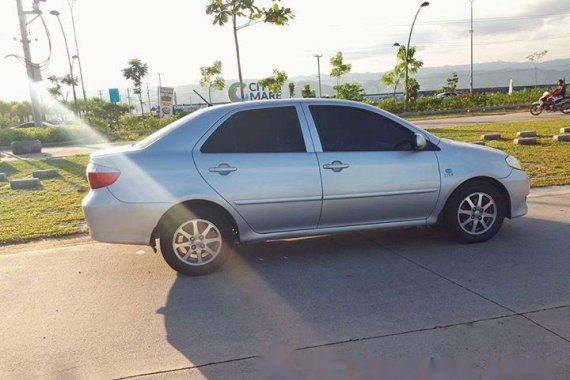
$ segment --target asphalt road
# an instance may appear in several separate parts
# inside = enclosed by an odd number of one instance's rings
[[[499,123],[506,122],[515,122],[550,119],[566,119],[570,122],[570,116],[562,114],[561,112],[553,113],[545,113],[537,117],[533,116],[528,112],[520,112],[507,114],[472,116],[425,120],[421,120],[411,121],[415,124],[425,129],[441,128],[454,127],[466,125],[477,124]]]
[[[570,187],[533,192],[530,202],[530,214],[524,218],[507,222],[496,239],[480,245],[458,245],[430,228],[265,243],[243,247],[220,273],[200,278],[181,277],[172,272],[161,259],[147,248],[98,244],[85,239],[0,248],[0,379],[56,378],[61,379],[92,378],[252,378],[363,378],[393,371],[407,374],[409,378],[465,378],[498,378],[499,374],[510,374],[515,378],[568,378],[570,364]]]

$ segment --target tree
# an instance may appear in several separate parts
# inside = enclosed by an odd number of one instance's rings
[[[458,74],[455,72],[445,81],[447,82],[445,86],[443,86],[440,90],[440,92],[455,92],[457,89],[458,84],[459,80]]]
[[[337,86],[341,83],[344,76],[349,73],[352,69],[352,64],[345,64],[343,60],[343,53],[339,51],[335,56],[331,58],[330,63],[332,68],[330,76],[336,79]]]
[[[18,118],[20,123],[23,123],[28,121],[29,117],[32,113],[32,107],[30,103],[26,101],[22,101],[24,102],[17,102],[12,105],[11,108],[12,113],[16,115]]]
[[[541,59],[545,57],[548,53],[548,50],[544,50],[539,52],[535,52],[527,56],[526,59],[532,63],[534,67],[535,77],[535,85],[538,85],[538,66],[540,62]]]
[[[394,80],[398,79],[398,84],[401,79],[405,81],[405,77],[406,63],[408,67],[408,90],[407,99],[413,99],[417,98],[417,93],[414,97],[410,96],[413,92],[410,88],[411,84],[418,83],[411,76],[411,74],[416,74],[421,67],[423,67],[423,62],[415,58],[416,48],[411,46],[408,52],[405,46],[400,46],[396,54],[397,62],[393,70]],[[419,83],[418,86],[419,89]]]
[[[10,103],[5,102],[1,100],[0,101],[0,115],[7,115],[11,114],[11,107]]]
[[[48,88],[48,92],[56,99],[59,97],[63,98],[61,79],[55,75],[51,75],[47,77],[48,81],[51,83],[51,87]]]
[[[141,113],[144,114],[143,102],[142,97],[142,81],[144,77],[148,74],[148,66],[145,62],[144,64],[140,59],[134,58],[128,61],[128,66],[122,70],[124,78],[133,82],[134,89],[134,93],[138,95],[141,108]]]
[[[316,91],[311,89],[310,85],[308,84],[306,85],[305,85],[301,93],[301,96],[304,98],[316,98]]]
[[[364,89],[360,83],[344,83],[336,86],[334,88],[337,92],[337,96],[335,96],[339,99],[344,99],[349,100],[360,101],[364,100]]]
[[[417,99],[419,93],[420,87],[419,82],[414,78],[409,78],[408,81],[408,99],[414,101]]]
[[[120,118],[130,112],[133,106],[116,103],[111,103],[98,98],[91,98],[93,99],[88,99],[86,103],[82,105],[87,115],[87,120],[94,120],[104,123],[106,128],[115,133],[120,125]]]
[[[381,81],[387,86],[393,86],[393,93],[394,99],[396,96],[397,88],[399,84],[404,78],[404,73],[399,67],[395,67],[392,71],[386,73],[381,77]]]
[[[295,83],[291,82],[288,85],[289,92],[289,96],[290,98],[294,98],[295,96]]]
[[[71,89],[74,87],[72,86],[78,86],[79,82],[79,81],[77,77],[72,77],[71,74],[66,74],[65,76],[61,77],[58,78],[61,84]],[[66,93],[64,99],[66,102],[69,95],[70,90],[68,89]]]
[[[259,85],[268,89],[273,93],[277,95],[277,94],[281,94],[282,88],[288,79],[288,75],[283,71],[278,70],[277,68],[273,70],[273,75],[263,79],[259,81]]]
[[[272,7],[266,8],[260,8],[255,4],[256,0],[210,0],[210,4],[206,8],[206,15],[213,15],[213,24],[223,26],[229,22],[231,22],[234,37],[240,86],[241,98],[245,100],[244,86],[238,37],[238,31],[255,23],[261,22],[281,26],[286,25],[294,16],[291,9],[280,5],[280,0],[271,0]],[[238,20],[245,20],[244,24],[238,25]]]
[[[208,92],[209,102],[212,103],[211,92],[212,88],[219,90],[223,90],[225,86],[225,81],[221,75],[222,71],[222,61],[216,61],[210,66],[205,66],[200,68],[201,73],[202,77],[200,81],[200,86],[208,88]]]

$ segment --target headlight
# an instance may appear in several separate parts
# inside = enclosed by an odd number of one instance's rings
[[[512,156],[508,156],[506,159],[507,164],[511,167],[518,170],[523,170],[523,168],[521,162],[516,158]]]

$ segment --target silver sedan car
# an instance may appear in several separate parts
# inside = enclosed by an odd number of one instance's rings
[[[200,275],[215,271],[224,263],[236,243],[369,230],[432,225],[440,224],[458,241],[466,243],[483,242],[493,237],[500,229],[504,219],[524,216],[527,211],[526,198],[529,192],[529,180],[517,159],[501,151],[481,146],[441,139],[392,114],[361,103],[333,100],[292,100],[239,103],[202,109],[176,122],[132,146],[102,151],[93,154],[86,170],[91,189],[82,204],[92,238],[101,242],[156,246],[157,239],[164,259],[174,270],[187,275]]]

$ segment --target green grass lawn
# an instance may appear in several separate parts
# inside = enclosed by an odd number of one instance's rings
[[[551,136],[559,134],[560,128],[570,126],[570,118],[566,120],[536,120],[525,122],[502,123],[475,125],[469,125],[444,129],[433,129],[429,131],[440,137],[449,138],[459,141],[473,142],[481,140],[481,135],[485,133],[500,133],[502,138],[500,141],[489,141],[485,145],[502,150],[516,157],[522,161],[525,170],[531,179],[531,186],[536,187],[570,184],[570,142],[554,142]],[[527,131],[532,130],[538,132],[538,146],[521,146],[513,144],[517,131]]]
[[[41,181],[42,187],[36,190],[11,190],[7,182],[0,182],[0,245],[19,242],[46,237],[56,237],[78,233],[84,231],[83,225],[84,221],[80,204],[88,189],[88,185],[85,179],[85,167],[88,161],[88,156],[78,156],[65,159],[55,159],[47,161],[0,161],[0,172],[7,173],[9,179],[29,178],[34,170],[43,169],[58,169],[60,174],[59,178]]]
[[[49,180],[42,180],[42,188],[35,190],[10,190],[8,182],[0,182],[0,245],[21,242],[40,238],[64,236],[85,231],[83,215],[80,204],[88,189],[88,185],[84,177],[88,156],[77,156],[66,159],[56,159],[45,161],[0,161],[0,172],[6,172],[10,179],[31,177],[32,170],[58,168],[61,177]],[[557,143],[552,140],[552,135],[557,134],[561,127],[570,126],[570,120],[539,120],[524,122],[465,126],[430,130],[436,135],[461,141],[473,142],[479,140],[482,133],[501,133],[503,140],[494,142],[487,142],[488,146],[500,149],[519,158],[523,163],[527,172],[531,178],[533,187],[570,184],[570,143]],[[536,146],[519,146],[512,144],[516,131],[533,130],[538,131],[540,144]]]

